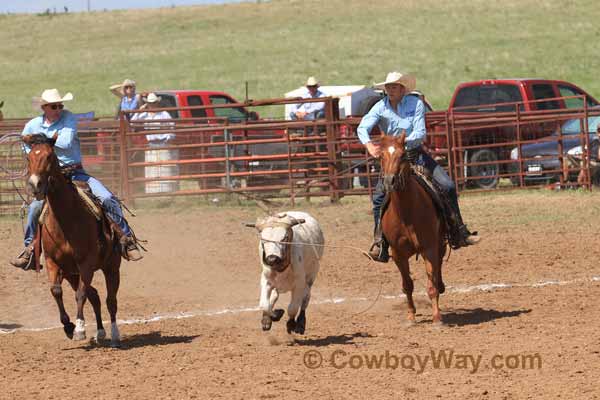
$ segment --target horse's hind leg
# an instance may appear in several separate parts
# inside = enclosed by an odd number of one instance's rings
[[[95,314],[97,326],[97,332],[95,338],[97,340],[101,340],[105,338],[106,334],[102,323],[101,308],[101,302],[97,290],[92,286],[88,286],[87,289],[86,294],[93,308]]]
[[[402,278],[403,292],[406,296],[407,300],[408,312],[407,319],[409,324],[415,324],[415,319],[416,309],[413,298],[414,283],[411,276],[410,277],[409,263],[407,258],[399,257],[394,256],[394,260],[401,274]]]
[[[115,267],[109,267],[103,270],[105,277],[107,292],[107,299],[106,297],[107,308],[109,312],[111,321],[111,347],[120,347],[120,334],[118,329],[116,320],[117,308],[117,294],[120,283],[120,275],[118,259]]]
[[[429,258],[425,257],[426,268],[428,279],[428,290],[427,288],[428,295],[432,303],[432,320],[434,324],[441,324],[442,322],[441,313],[439,307],[439,297],[443,283],[441,280],[441,267],[442,261],[439,257],[433,258],[435,260],[431,262]]]
[[[46,261],[46,266],[49,282],[51,286],[51,292],[56,302],[59,309],[61,323],[63,324],[63,328],[66,335],[69,339],[72,339],[75,326],[71,321],[64,307],[62,286],[61,285],[63,278],[59,268],[52,260],[47,258]]]

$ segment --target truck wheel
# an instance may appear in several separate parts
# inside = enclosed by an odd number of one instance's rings
[[[468,177],[475,176],[489,176],[489,178],[484,178],[474,179],[471,181],[473,186],[480,189],[494,189],[498,184],[499,178],[493,176],[499,174],[500,170],[499,164],[493,162],[499,161],[496,153],[489,149],[480,149],[474,151],[470,157],[470,162],[473,163],[485,162],[490,164],[485,165],[471,166],[468,170]]]

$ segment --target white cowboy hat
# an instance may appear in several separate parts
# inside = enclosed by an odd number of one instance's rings
[[[318,80],[313,76],[311,76],[307,79],[306,86],[318,86],[319,84]]]
[[[414,90],[416,86],[416,80],[415,76],[408,74],[403,74],[399,72],[394,71],[387,74],[386,81],[374,84],[374,87],[378,89],[384,89],[386,84],[390,84],[397,83],[403,85],[408,93]]]
[[[147,97],[146,98],[146,103],[156,103],[161,101],[161,97],[156,95],[155,93],[149,93]]]
[[[73,99],[73,95],[69,91],[63,98],[57,89],[46,89],[42,94],[39,99],[41,105],[64,102],[65,101],[69,101]]]

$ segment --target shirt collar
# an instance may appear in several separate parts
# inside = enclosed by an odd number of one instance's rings
[[[388,96],[385,96],[385,105],[386,107],[391,109],[392,107]],[[400,106],[404,105],[407,100],[407,96],[405,94],[402,99],[398,104],[398,106]]]
[[[53,122],[51,123],[47,123],[44,114],[41,115],[42,124],[42,128],[43,127],[47,128],[62,121],[65,117],[65,111],[64,109],[61,113],[59,118]]]

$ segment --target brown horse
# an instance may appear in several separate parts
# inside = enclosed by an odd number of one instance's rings
[[[407,298],[409,324],[414,324],[416,310],[412,295],[414,287],[409,268],[409,258],[416,254],[421,254],[426,264],[426,270],[428,278],[428,294],[432,302],[433,322],[437,324],[442,324],[441,315],[438,302],[440,296],[445,290],[442,278],[442,262],[446,250],[445,233],[445,226],[438,216],[436,208],[430,196],[417,181],[411,172],[411,166],[405,155],[405,133],[399,137],[381,136],[381,164],[384,186],[390,198],[389,204],[382,218],[382,226],[383,232],[392,249],[392,257],[401,273],[403,285],[403,291]]]
[[[90,300],[96,317],[97,327],[97,340],[103,339],[106,335],[102,324],[100,299],[97,290],[91,285],[94,272],[100,268],[104,272],[107,291],[106,303],[111,317],[111,345],[119,347],[120,337],[116,322],[117,304],[117,293],[120,281],[120,266],[121,260],[117,240],[111,232],[106,215],[99,221],[77,192],[73,184],[68,181],[61,171],[53,146],[56,139],[49,139],[43,135],[31,135],[23,137],[23,141],[32,148],[28,155],[28,166],[30,175],[28,185],[38,201],[45,199],[48,207],[39,231],[44,251],[48,278],[51,288],[51,292],[57,303],[65,333],[70,339],[81,340],[86,338],[83,309],[86,299]],[[77,310],[76,326],[72,324],[64,308],[62,293],[62,281],[64,277],[76,292]]]

